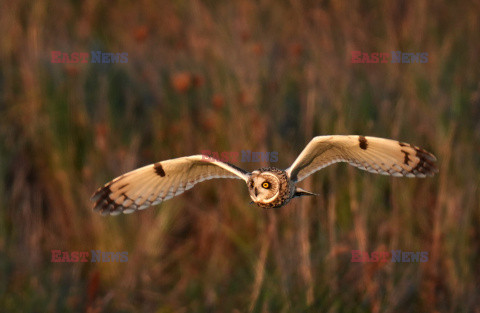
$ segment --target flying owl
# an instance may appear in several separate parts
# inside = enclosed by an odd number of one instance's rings
[[[288,169],[284,170],[273,167],[261,168],[250,173],[229,163],[205,158],[201,155],[188,156],[159,162],[139,168],[118,177],[97,190],[92,197],[95,211],[99,211],[103,215],[117,215],[121,213],[130,213],[153,206],[180,194],[202,181],[217,178],[233,178],[245,180],[252,202],[263,208],[278,208],[284,206],[294,197],[316,195],[295,185],[322,168],[338,162],[346,162],[360,169],[379,174],[395,176],[418,177],[432,176],[439,171],[435,164],[436,159],[434,155],[413,145],[389,139],[352,135],[332,135],[314,137]]]

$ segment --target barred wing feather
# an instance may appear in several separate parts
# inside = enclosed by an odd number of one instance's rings
[[[313,138],[294,162],[286,171],[290,178],[295,182],[301,181],[318,170],[337,162],[346,162],[361,169],[374,173],[396,176],[417,177],[433,176],[438,170],[435,164],[436,159],[434,155],[416,146],[394,140],[374,137],[351,135],[347,136],[341,135],[335,135],[331,136],[320,136]]]
[[[202,155],[193,155],[159,162],[145,166],[127,173],[116,178],[97,190],[92,197],[92,201],[95,201],[94,210],[99,212],[103,215],[117,215],[121,213],[130,213],[147,208],[160,203],[182,193],[201,181],[217,178],[232,178],[248,180],[248,172],[225,162],[217,161],[204,160]]]

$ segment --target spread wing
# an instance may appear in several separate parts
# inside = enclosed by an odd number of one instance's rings
[[[346,162],[361,169],[371,172],[385,175],[415,177],[420,177],[433,176],[438,170],[435,165],[436,157],[430,153],[413,145],[393,140],[374,137],[368,137],[353,135],[348,136],[338,135],[332,136],[319,136],[312,139],[295,161],[286,171],[290,178],[296,182],[300,181],[317,171],[329,165],[339,162]]]
[[[116,178],[97,190],[93,195],[91,200],[95,202],[93,209],[100,212],[103,215],[116,215],[122,213],[130,213],[147,208],[162,202],[182,193],[191,188],[198,182],[215,178],[232,178],[248,180],[248,172],[225,162],[217,161],[210,161],[210,159],[203,159],[203,155],[193,155],[159,162],[134,170]]]

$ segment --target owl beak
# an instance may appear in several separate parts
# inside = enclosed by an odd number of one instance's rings
[[[299,187],[296,187],[295,192],[293,196],[293,198],[297,197],[306,196],[317,196],[319,195],[305,190]]]

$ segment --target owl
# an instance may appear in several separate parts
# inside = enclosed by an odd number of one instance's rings
[[[273,167],[260,168],[250,173],[234,165],[210,158],[206,159],[201,155],[188,156],[162,161],[139,168],[116,178],[97,190],[92,197],[94,209],[104,215],[117,215],[121,213],[130,213],[153,206],[180,194],[202,181],[217,178],[232,178],[245,180],[252,202],[263,208],[280,208],[296,197],[317,195],[296,185],[318,170],[337,162],[346,162],[358,168],[374,173],[393,176],[422,177],[432,176],[438,172],[435,155],[413,145],[389,139],[352,135],[332,135],[330,136],[319,136],[312,139],[289,168],[284,170]]]

